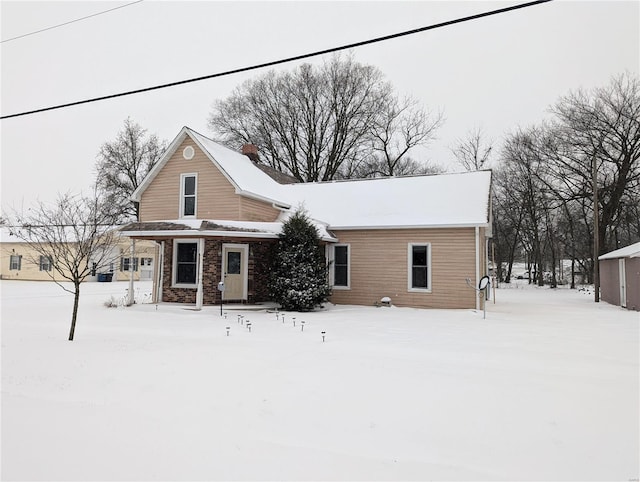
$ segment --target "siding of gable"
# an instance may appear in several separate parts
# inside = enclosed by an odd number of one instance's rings
[[[197,173],[197,208],[196,219],[210,219],[271,222],[276,220],[280,212],[268,203],[240,196],[229,181],[191,139],[187,138],[177,149],[141,196],[140,222],[180,219],[180,174]],[[193,146],[196,155],[190,160],[185,160],[181,154],[186,146]]]
[[[190,138],[186,138],[143,193],[141,198],[140,215],[140,221],[171,220],[180,218],[180,176],[184,173],[197,173],[197,219],[222,219],[237,220],[240,212],[240,197],[236,194],[233,186],[202,151],[197,146]],[[185,160],[181,154],[186,146],[193,146],[196,155],[190,160]]]
[[[466,285],[465,279],[470,278],[475,284],[475,228],[457,228],[455,229],[407,229],[355,231],[335,231],[340,243],[348,243],[350,247],[350,290],[334,290],[331,299],[333,303],[372,305],[387,295],[395,306],[409,306],[427,308],[475,308],[475,291]],[[431,243],[431,293],[413,292],[408,291],[408,243]],[[484,267],[480,265],[480,275],[484,274]],[[485,240],[480,236],[481,250]]]

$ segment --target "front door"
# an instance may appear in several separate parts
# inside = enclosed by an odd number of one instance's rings
[[[223,247],[223,268],[225,288],[223,296],[225,300],[247,300],[247,286],[248,266],[247,261],[248,249],[248,245],[236,244],[225,244]]]

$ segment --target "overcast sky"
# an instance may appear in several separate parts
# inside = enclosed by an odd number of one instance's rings
[[[296,2],[163,2],[147,0],[106,14],[1,44],[1,114],[7,115],[59,104],[191,78],[320,50],[521,3],[516,0],[505,2],[414,1]],[[413,95],[428,109],[442,110],[447,120],[430,146],[415,156],[454,169],[450,146],[478,125],[499,144],[503,134],[548,118],[547,107],[572,90],[605,86],[613,76],[628,71],[638,76],[640,57],[640,4],[636,1],[556,1],[495,16],[354,49],[354,60],[379,67],[400,95]],[[170,142],[184,125],[211,137],[206,120],[215,100],[227,97],[233,88],[262,70],[1,121],[1,208],[28,206],[37,200],[52,201],[58,192],[88,192],[93,181],[96,156],[102,143],[114,139],[127,117]],[[1,40],[101,12],[130,2],[13,2],[1,0]],[[278,68],[290,70],[301,62],[283,65]],[[322,56],[306,62],[322,63]]]

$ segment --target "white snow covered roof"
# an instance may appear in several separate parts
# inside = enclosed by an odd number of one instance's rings
[[[278,204],[281,185],[264,172],[255,166],[247,156],[219,144],[184,126],[178,135],[169,146],[159,161],[145,178],[141,184],[132,195],[133,200],[139,201],[143,192],[188,135],[218,168],[234,187],[237,193],[260,200]]]
[[[601,260],[620,258],[631,257],[640,257],[640,242],[615,250],[600,256],[598,259]]]
[[[122,234],[126,236],[159,236],[180,234],[180,236],[214,236],[227,237],[231,236],[265,238],[278,238],[283,226],[283,221],[271,222],[262,222],[219,220],[180,219],[176,220],[156,221],[145,223],[133,223],[123,228]],[[327,230],[326,225],[310,220],[316,228],[319,236],[322,240],[334,242],[338,240]]]
[[[491,171],[483,171],[466,173],[310,183],[280,184],[260,169],[246,156],[225,147],[184,126],[157,164],[133,195],[133,199],[139,201],[143,191],[187,136],[191,137],[227,178],[238,194],[269,202],[285,209],[304,208],[311,219],[327,225],[329,229],[380,229],[384,228],[489,226]]]
[[[310,216],[328,224],[331,229],[346,229],[350,228],[369,229],[403,227],[445,227],[487,225],[489,221],[489,203],[491,175],[490,170],[469,173],[385,178],[364,180],[284,185],[287,202],[293,205],[302,204],[308,211]]]

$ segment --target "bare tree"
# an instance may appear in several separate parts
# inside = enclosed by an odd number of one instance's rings
[[[613,79],[608,86],[596,89],[592,92],[578,91],[561,98],[552,109],[557,119],[554,126],[555,134],[562,149],[557,151],[551,160],[557,176],[568,187],[564,191],[565,197],[573,199],[582,198],[593,199],[595,185],[598,192],[598,230],[597,235],[600,247],[599,254],[616,247],[611,236],[628,211],[627,200],[633,203],[640,189],[640,80],[630,74],[624,74]]]
[[[640,79],[628,72],[612,79],[608,86],[588,92],[579,90],[561,98],[551,109],[556,118],[554,125],[556,148],[550,159],[556,174],[557,184],[563,187],[561,194],[566,202],[587,202],[590,206],[591,216],[585,211],[584,222],[591,232],[592,246],[591,270],[595,289],[595,302],[599,301],[599,291],[598,256],[616,247],[622,233],[628,234],[622,237],[629,242],[639,239],[640,233],[632,234],[633,214],[640,189]]]
[[[380,114],[373,125],[371,135],[371,152],[370,156],[362,160],[360,164],[347,172],[346,177],[366,178],[371,177],[401,176],[441,172],[443,169],[426,162],[420,163],[410,157],[410,152],[414,147],[427,145],[434,137],[437,130],[445,120],[441,112],[433,114],[420,107],[415,99],[407,97],[402,102],[395,98],[389,98],[387,104],[380,107]]]
[[[160,140],[154,135],[146,136],[147,131],[127,117],[124,123],[124,128],[118,132],[116,139],[110,142],[106,142],[101,146],[96,164],[97,177],[96,184],[99,190],[120,213],[120,221],[137,220],[139,216],[139,208],[138,203],[130,199],[132,194],[160,158],[166,146],[166,142]]]
[[[485,139],[481,128],[477,127],[467,133],[466,138],[458,139],[455,146],[451,150],[459,164],[467,171],[477,171],[488,167],[490,161],[490,157],[493,149],[492,141]]]
[[[73,341],[79,305],[81,283],[93,272],[104,269],[120,255],[116,249],[119,235],[113,227],[114,218],[111,210],[106,208],[104,202],[95,198],[86,198],[67,194],[59,195],[53,206],[40,202],[25,214],[13,213],[10,223],[10,233],[26,243],[34,254],[27,261],[46,264],[46,271],[54,282],[64,290],[74,295],[74,299],[69,340]],[[63,280],[70,281],[72,288],[62,283]]]
[[[386,123],[388,128],[406,128],[409,145],[417,145],[430,137],[440,120],[430,123],[423,120],[419,111],[408,106],[398,106],[392,88],[377,68],[357,63],[350,57],[345,59],[335,56],[321,67],[304,64],[291,72],[277,73],[273,71],[244,83],[226,99],[217,101],[209,118],[209,126],[223,143],[235,148],[244,143],[252,143],[259,147],[262,161],[279,170],[293,176],[302,182],[321,181],[351,177],[372,157],[372,146],[377,145],[375,135],[376,131],[390,143],[395,143],[399,133],[383,133]],[[391,162],[400,162],[406,154],[389,152]],[[389,111],[386,106],[395,106],[396,112]],[[416,132],[419,127],[427,128],[426,132]]]

